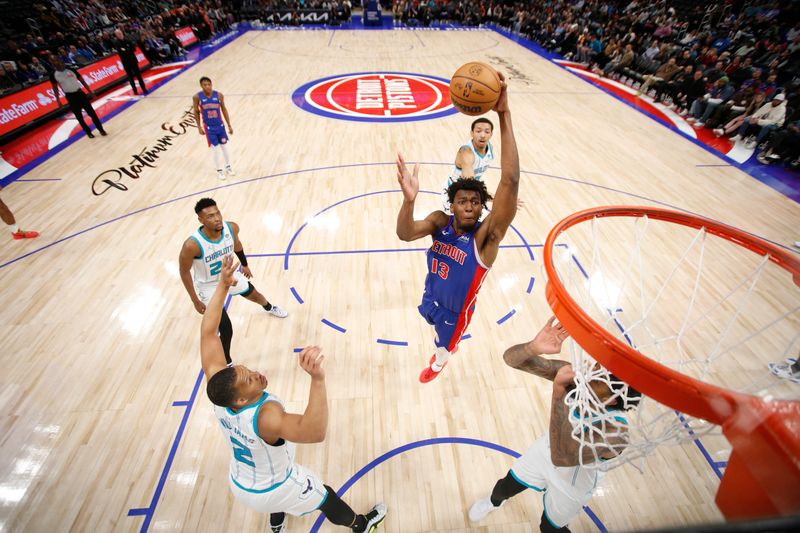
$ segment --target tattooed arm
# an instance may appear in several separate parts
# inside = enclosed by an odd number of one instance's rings
[[[538,376],[552,381],[561,367],[569,364],[564,360],[552,360],[541,357],[541,354],[555,354],[560,352],[562,343],[569,335],[561,324],[554,324],[555,317],[551,317],[546,324],[539,332],[534,339],[530,342],[513,346],[504,352],[504,360],[509,366]]]

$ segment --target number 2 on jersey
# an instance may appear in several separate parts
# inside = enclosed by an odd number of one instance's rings
[[[444,261],[440,261],[436,259],[432,259],[431,272],[439,275],[442,279],[446,280],[448,276],[449,271],[449,267]]]
[[[229,437],[233,445],[233,451],[235,459],[240,462],[254,468],[256,466],[252,460],[252,454],[251,450],[242,443],[233,437]]]
[[[213,263],[212,262],[209,266],[210,270],[210,275],[217,275],[220,273],[222,265],[222,261],[218,261]]]

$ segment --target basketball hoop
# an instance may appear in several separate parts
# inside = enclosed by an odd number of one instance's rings
[[[715,501],[728,519],[794,514],[800,512],[800,404],[796,386],[768,374],[765,360],[800,355],[800,257],[730,226],[697,216],[659,208],[632,206],[611,206],[588,209],[566,217],[550,231],[544,247],[544,265],[547,275],[546,296],[551,309],[573,338],[573,367],[576,373],[576,388],[566,399],[578,419],[606,410],[586,385],[593,380],[610,381],[608,370],[644,395],[641,406],[631,411],[634,420],[624,428],[628,442],[623,453],[607,463],[605,469],[643,457],[665,442],[684,442],[720,428],[733,448]],[[576,428],[572,436],[589,449],[603,445]],[[592,250],[585,266],[576,252]],[[664,406],[688,415],[679,417]],[[669,223],[649,225],[650,220]]]

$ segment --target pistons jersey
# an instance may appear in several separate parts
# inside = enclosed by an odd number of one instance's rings
[[[211,96],[206,96],[204,92],[200,91],[198,94],[199,98],[199,105],[202,115],[202,119],[206,129],[213,129],[224,128],[221,113],[221,105],[217,91],[212,91]]]
[[[235,412],[226,407],[214,406],[214,411],[226,440],[231,447],[230,474],[232,481],[240,488],[249,492],[266,492],[282,484],[290,476],[294,464],[295,444],[281,439],[277,445],[269,445],[259,436],[257,422],[260,409],[265,402],[273,401],[282,404],[279,398],[264,391],[259,401]]]
[[[481,223],[477,223],[471,232],[457,235],[454,228],[454,217],[450,216],[447,226],[437,231],[433,236],[433,244],[427,252],[428,271],[425,282],[423,300],[432,300],[441,306],[455,313],[466,312],[475,304],[478,292],[489,269],[481,262],[475,241],[475,234]]]

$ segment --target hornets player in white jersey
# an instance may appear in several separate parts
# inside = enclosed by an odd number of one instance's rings
[[[295,443],[323,442],[326,434],[328,419],[327,396],[322,354],[318,346],[308,346],[299,353],[299,366],[311,376],[308,404],[303,414],[287,413],[280,399],[265,390],[268,384],[267,376],[240,365],[226,367],[226,357],[216,329],[227,293],[239,284],[236,274],[237,268],[230,254],[221,259],[219,282],[208,302],[201,325],[201,364],[207,380],[207,392],[225,440],[231,447],[229,482],[230,489],[238,501],[259,512],[269,513],[272,533],[281,533],[286,527],[286,514],[300,516],[319,510],[334,524],[347,527],[356,532],[373,532],[386,516],[386,506],[380,502],[365,514],[356,514],[317,474],[294,462]]]
[[[521,456],[517,459],[505,477],[497,481],[489,497],[476,501],[469,510],[469,520],[477,522],[503,505],[505,501],[529,488],[543,494],[544,509],[540,523],[540,531],[544,533],[569,533],[568,524],[587,504],[603,475],[598,469],[581,466],[595,460],[594,450],[586,449],[582,451],[581,446],[572,436],[573,428],[565,401],[566,394],[574,385],[575,372],[567,361],[543,358],[541,354],[559,354],[563,342],[569,335],[561,324],[555,324],[552,316],[532,341],[506,349],[503,358],[509,366],[538,376],[553,382],[553,386],[549,432],[541,437]],[[598,400],[606,406],[606,412],[591,422],[593,431],[613,431],[618,434],[627,430],[626,410],[638,406],[642,394],[609,373],[609,381],[591,381],[591,387]],[[601,460],[616,457],[625,447],[624,437],[614,436],[604,438],[609,447],[596,448]]]
[[[470,141],[461,146],[456,155],[454,166],[443,185],[441,197],[443,210],[446,214],[451,214],[451,204],[448,198],[448,188],[456,181],[461,178],[469,178],[482,180],[485,173],[494,160],[494,152],[490,140],[493,134],[493,124],[489,119],[481,117],[473,121],[471,127],[471,137]]]
[[[196,310],[201,314],[205,313],[206,306],[218,284],[223,257],[235,253],[241,264],[241,272],[236,273],[237,284],[229,290],[231,295],[240,295],[262,306],[268,313],[279,318],[284,318],[289,315],[285,310],[272,304],[248,281],[252,276],[242,244],[239,239],[239,227],[236,223],[224,220],[214,200],[210,198],[203,198],[196,203],[195,211],[201,224],[183,244],[179,258],[179,269],[182,282]],[[232,324],[225,310],[222,311],[219,332],[227,361],[231,364],[230,349],[233,332]]]

